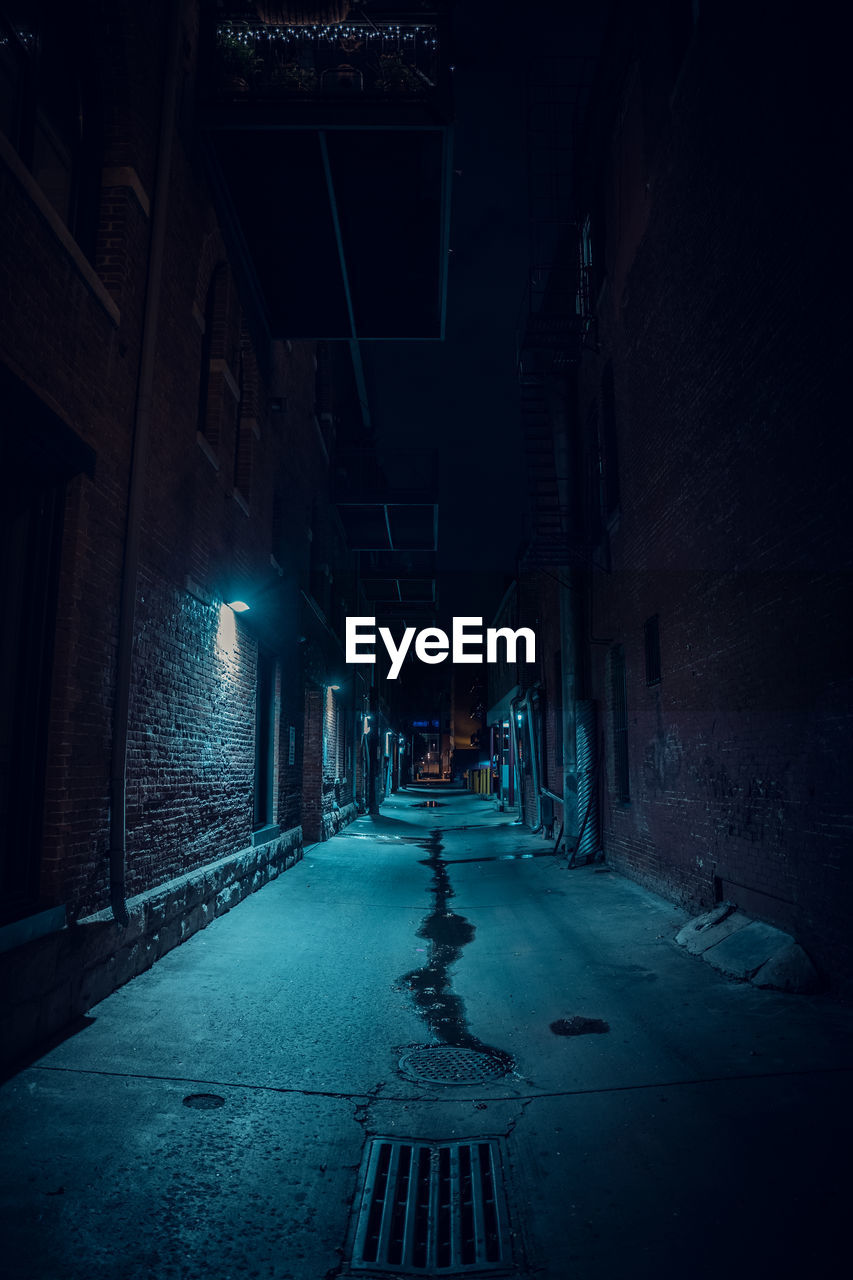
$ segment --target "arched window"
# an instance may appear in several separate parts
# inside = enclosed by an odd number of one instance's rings
[[[240,398],[239,375],[239,309],[228,263],[221,262],[212,272],[207,290],[200,366],[197,428],[214,450],[235,430]]]
[[[245,321],[242,328],[239,362],[239,401],[234,460],[234,486],[247,503],[251,501],[255,450],[255,443],[259,435],[258,398],[259,394],[257,361]]]

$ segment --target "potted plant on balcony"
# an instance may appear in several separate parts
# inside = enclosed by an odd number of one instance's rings
[[[297,92],[310,93],[317,89],[319,81],[316,70],[311,66],[303,65],[295,61],[278,63],[272,70],[269,77],[269,88],[286,93],[293,93]]]
[[[424,84],[418,73],[404,58],[402,54],[381,54],[379,58],[379,74],[375,85],[380,92],[396,94],[410,94],[418,92],[424,88]]]
[[[260,65],[253,42],[237,29],[225,29],[217,32],[216,42],[218,75],[220,88],[231,93],[247,93]]]

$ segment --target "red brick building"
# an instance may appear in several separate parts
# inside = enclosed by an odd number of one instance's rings
[[[0,751],[3,849],[0,971],[9,1000],[2,1040],[12,1056],[40,1040],[302,856],[303,843],[327,838],[366,804],[365,683],[344,668],[343,618],[365,610],[358,560],[336,506],[334,463],[339,442],[369,448],[355,346],[282,335],[240,256],[202,119],[205,30],[196,4],[84,6],[81,14],[45,1],[24,25],[3,15],[2,68],[10,91],[0,129],[0,219],[3,547],[7,600]]]
[[[576,228],[555,262],[551,289],[527,333],[528,393],[551,403],[527,425],[533,479],[544,420],[554,489],[535,498],[530,565],[545,564],[565,582],[571,611],[562,639],[563,691],[578,724],[583,702],[594,707],[603,848],[614,867],[696,909],[724,899],[795,934],[825,974],[846,981],[853,973],[850,945],[850,535],[842,498],[851,460],[842,415],[844,309],[837,283],[841,220],[841,108],[822,36],[780,11],[765,23],[728,5],[617,5],[584,119],[575,180]],[[577,261],[571,306],[564,285]],[[573,688],[564,686],[569,649]]]

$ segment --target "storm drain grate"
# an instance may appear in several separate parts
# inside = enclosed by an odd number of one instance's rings
[[[451,1046],[419,1046],[410,1050],[402,1056],[399,1062],[400,1069],[407,1077],[424,1082],[446,1085],[472,1085],[488,1083],[503,1078],[513,1066],[508,1056]]]
[[[491,1271],[510,1266],[511,1260],[499,1149],[496,1139],[475,1139],[462,1142],[441,1142],[376,1138],[369,1140],[363,1161],[364,1183],[356,1225],[352,1269],[429,1275]]]

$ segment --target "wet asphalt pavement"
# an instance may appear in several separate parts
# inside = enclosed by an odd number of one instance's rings
[[[304,860],[93,1009],[85,1026],[0,1088],[2,1241],[0,1273],[11,1278],[334,1280],[351,1272],[352,1211],[365,1144],[372,1137],[431,1140],[495,1139],[507,1216],[505,1274],[554,1280],[830,1275],[843,1266],[851,1185],[853,1012],[824,997],[785,996],[727,980],[673,943],[686,914],[600,866],[567,871],[548,846],[478,796],[445,792],[425,808],[426,793],[413,790],[387,801],[380,819],[363,818],[334,840],[307,850]],[[416,1066],[423,1045],[487,1066],[481,1083],[432,1084]]]

